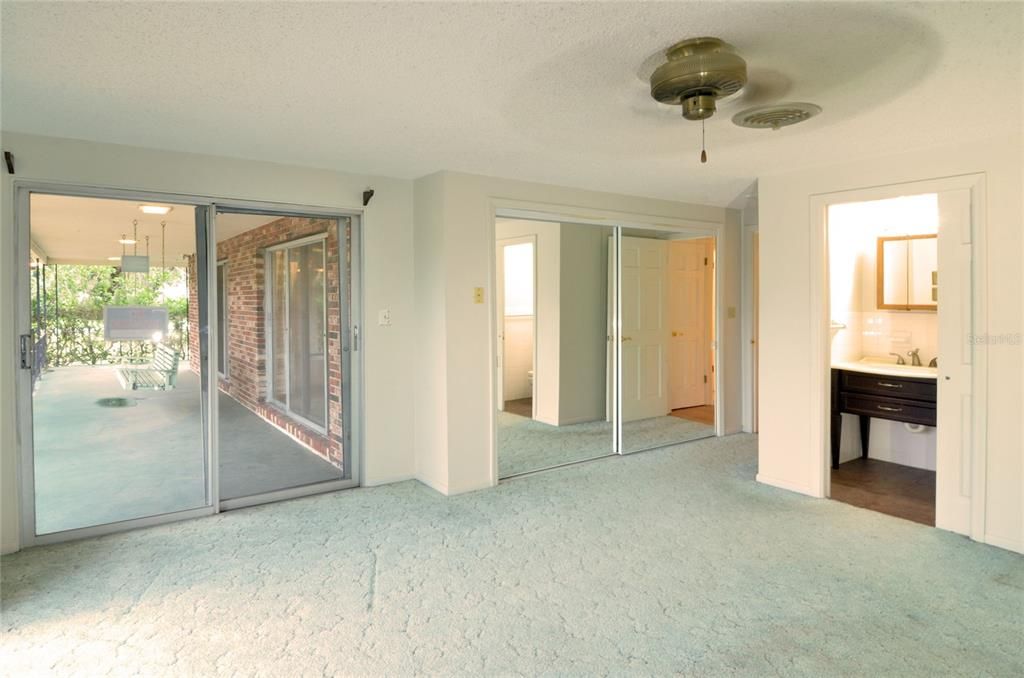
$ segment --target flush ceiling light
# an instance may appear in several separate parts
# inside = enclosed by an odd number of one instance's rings
[[[169,206],[147,204],[139,205],[139,208],[143,213],[148,214],[165,215],[169,213],[173,208]]]
[[[137,243],[136,239],[129,238],[125,235],[122,235],[122,238],[118,240],[119,244],[126,245],[133,245]]]
[[[107,257],[108,261],[119,261],[123,258],[120,256],[114,256],[110,257]]]

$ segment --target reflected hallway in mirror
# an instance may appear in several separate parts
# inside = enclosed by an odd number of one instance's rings
[[[609,338],[609,256],[614,228],[557,222],[498,218],[496,222],[495,326],[497,330],[497,450],[499,479],[614,454],[612,382],[614,374]]]
[[[715,436],[715,240],[711,237],[652,230],[624,229],[621,240],[620,294],[622,407],[622,452],[629,453]]]

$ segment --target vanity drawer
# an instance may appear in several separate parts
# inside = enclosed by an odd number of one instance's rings
[[[856,391],[862,393],[883,395],[900,398],[925,400],[934,403],[936,399],[936,381],[904,378],[843,371],[842,391]]]
[[[840,411],[859,415],[932,426],[936,426],[936,410],[934,404],[925,402],[892,398],[875,397],[844,392],[841,396]]]

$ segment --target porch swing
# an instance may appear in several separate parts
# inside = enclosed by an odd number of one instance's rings
[[[106,341],[149,341],[155,344],[153,358],[147,363],[132,363],[117,367],[114,372],[123,389],[133,391],[142,389],[169,390],[175,388],[180,357],[175,349],[163,341],[169,331],[169,314],[167,306],[146,306],[113,305],[104,307],[104,335]],[[135,248],[132,255],[126,254],[127,236],[122,238],[121,272],[150,275],[149,236],[146,236],[146,255],[138,255],[138,221],[133,220],[134,232],[132,242]],[[166,222],[161,222],[161,268],[166,269],[164,254],[166,247]]]

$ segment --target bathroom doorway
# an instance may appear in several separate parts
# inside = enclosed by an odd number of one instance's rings
[[[976,362],[972,330],[977,318],[973,312],[975,226],[970,188],[950,188],[939,182],[924,182],[938,190],[870,191],[823,204],[827,269],[823,302],[827,317],[825,407],[826,494],[832,499],[928,525],[968,534],[971,526],[971,468],[977,428],[973,414],[973,367]]]
[[[500,400],[499,409],[521,417],[534,419],[534,385],[537,335],[536,312],[537,293],[536,288],[536,234],[498,239],[496,256],[497,272],[496,280],[498,319],[498,372]]]

